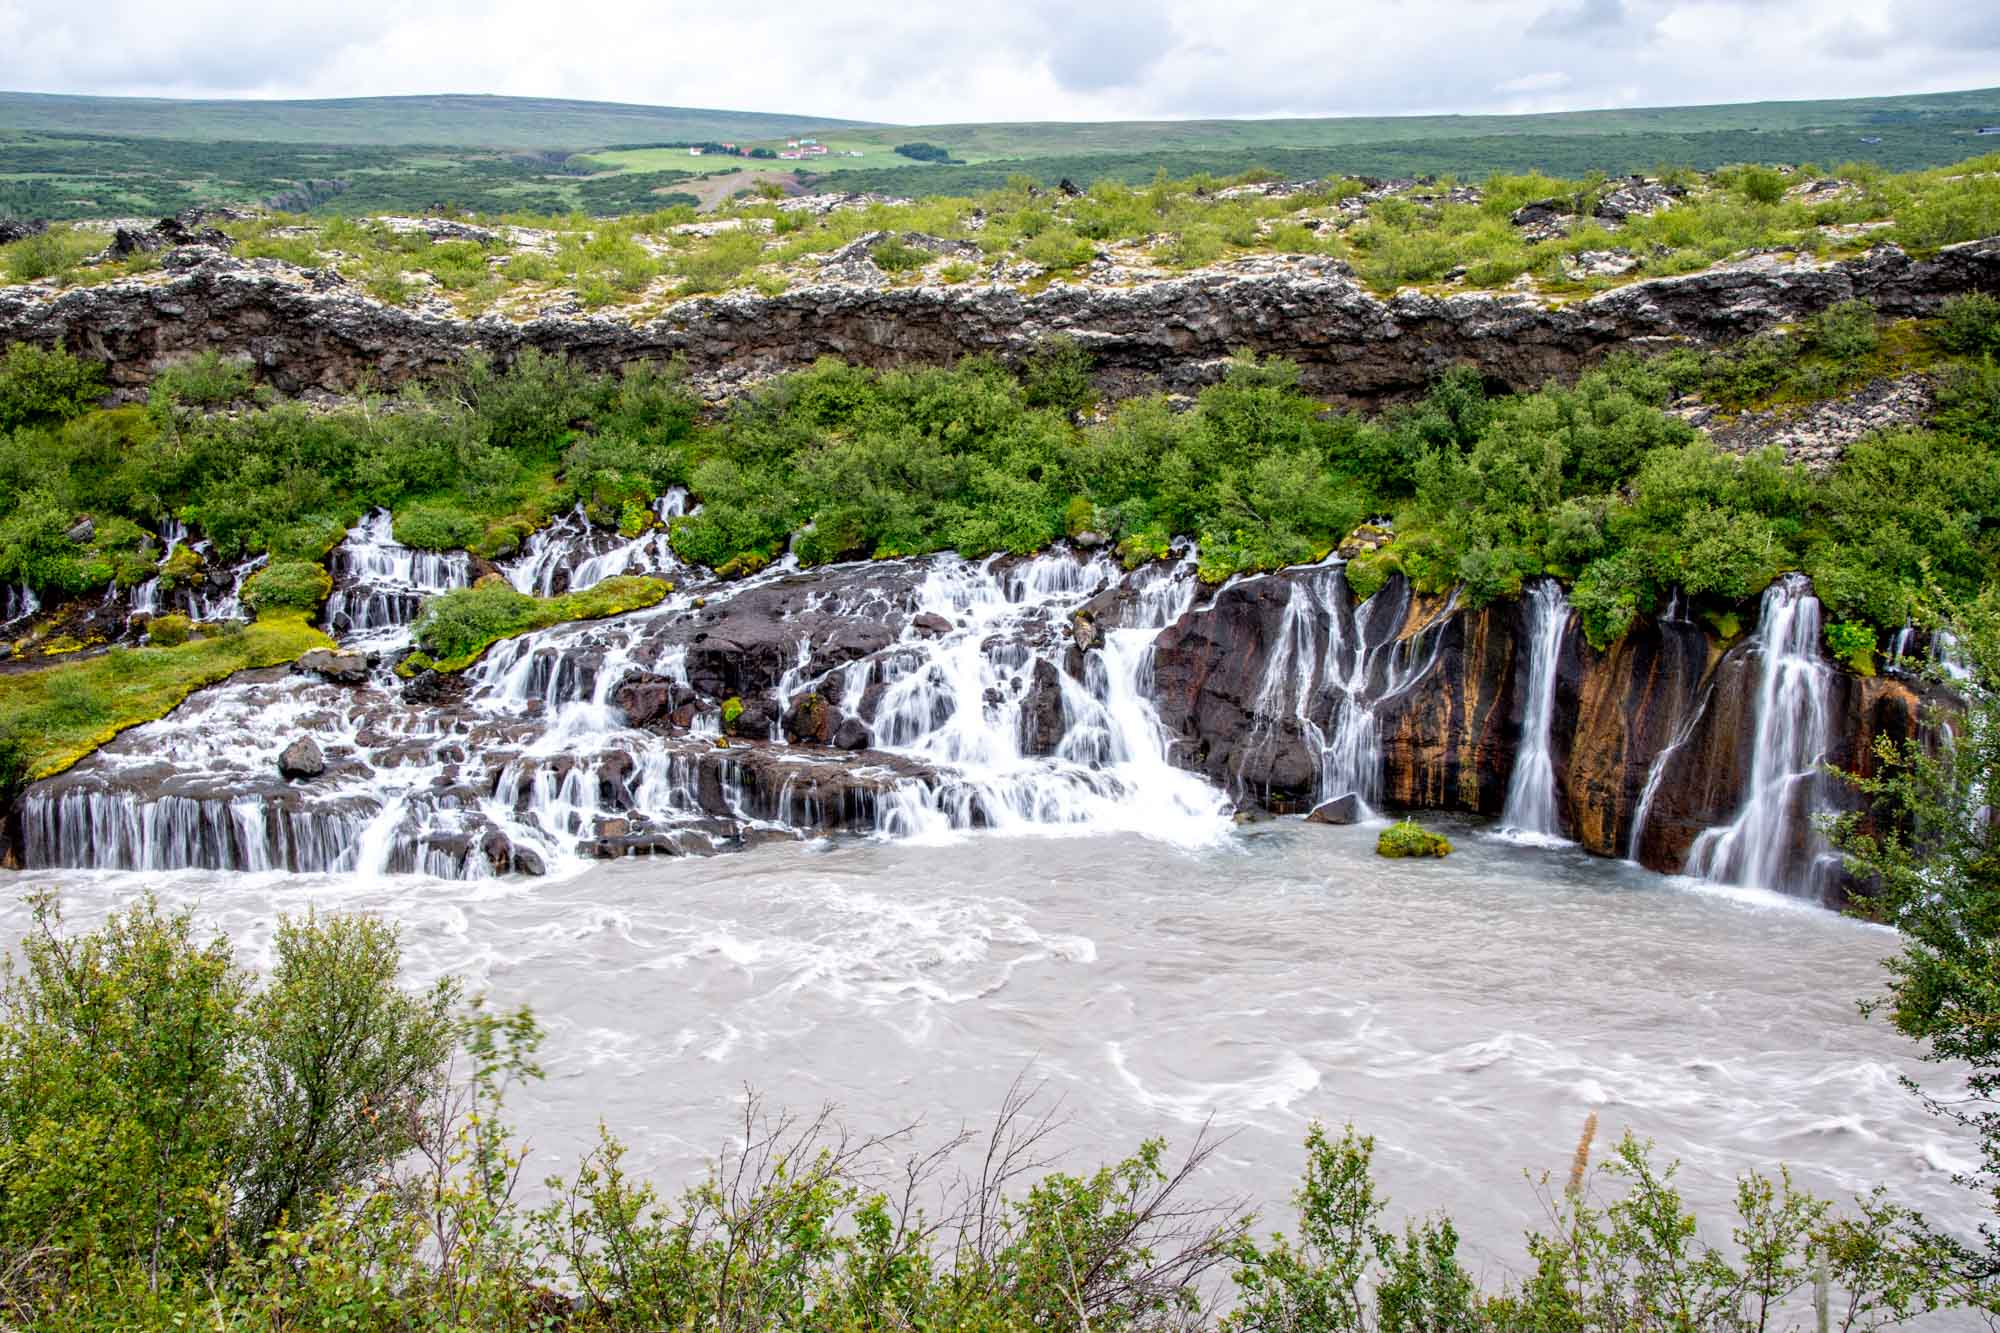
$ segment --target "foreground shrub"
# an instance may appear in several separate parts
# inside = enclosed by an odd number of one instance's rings
[[[197,937],[191,915],[165,912],[149,897],[89,935],[68,935],[51,899],[36,900],[32,930],[0,977],[0,1152],[8,1188],[0,1193],[0,1255],[40,1257],[15,1308],[51,1316],[80,1299],[90,1309],[90,1284],[110,1275],[134,1275],[151,1289],[218,1277],[234,1246],[254,1255],[284,1216],[346,1190],[376,1167],[415,1146],[411,1110],[438,1090],[451,1044],[456,985],[444,981],[418,996],[396,986],[400,955],[393,930],[361,917],[285,919],[277,927],[272,975],[260,986],[236,963],[227,939]]]

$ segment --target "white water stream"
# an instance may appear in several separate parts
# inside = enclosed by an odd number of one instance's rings
[[[1528,668],[1522,691],[1524,699],[1522,729],[1501,817],[1502,829],[1526,841],[1562,842],[1562,830],[1558,809],[1552,735],[1561,649],[1569,622],[1570,607],[1559,581],[1544,578],[1536,583],[1526,597]]]
[[[1686,873],[1726,883],[1752,885],[1818,897],[1821,883],[1837,864],[1812,823],[1812,789],[1823,780],[1821,769],[1830,741],[1828,692],[1832,671],[1820,647],[1820,605],[1803,576],[1788,575],[1764,592],[1753,648],[1758,666],[1750,771],[1746,796],[1734,820],[1725,827],[1702,831],[1688,854]]]

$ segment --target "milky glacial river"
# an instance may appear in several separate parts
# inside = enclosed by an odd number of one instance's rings
[[[1372,855],[1375,830],[1269,822],[1192,853],[1128,834],[1064,837],[961,835],[939,843],[786,843],[728,857],[615,862],[560,881],[47,872],[0,877],[0,939],[18,939],[28,885],[59,883],[73,921],[89,923],[148,884],[234,934],[251,962],[263,957],[275,914],[308,906],[377,912],[401,924],[413,973],[460,972],[503,1005],[529,1004],[548,1026],[547,1077],[514,1107],[537,1149],[531,1176],[559,1171],[606,1121],[632,1145],[634,1162],[676,1187],[726,1143],[746,1085],[802,1111],[832,1101],[856,1130],[879,1130],[922,1118],[926,1141],[986,1120],[1024,1070],[1062,1099],[1074,1167],[1114,1158],[1154,1133],[1184,1144],[1208,1118],[1233,1135],[1209,1184],[1217,1194],[1244,1194],[1280,1223],[1310,1120],[1350,1121],[1375,1136],[1392,1215],[1449,1208],[1490,1279],[1521,1263],[1520,1233],[1539,1213],[1524,1172],[1564,1174],[1585,1115],[1598,1111],[1600,1150],[1628,1127],[1683,1163],[1681,1183],[1720,1239],[1736,1172],[1788,1163],[1807,1186],[1842,1197],[1881,1182],[1899,1199],[1962,1227],[1978,1215],[1949,1175],[1974,1153],[1897,1084],[1904,1072],[1939,1079],[1882,1020],[1861,1017],[1854,1002],[1879,990],[1893,935],[1773,895],[1697,886],[1567,851],[1512,846],[1463,823],[1434,820],[1460,847],[1446,861],[1390,862]]]

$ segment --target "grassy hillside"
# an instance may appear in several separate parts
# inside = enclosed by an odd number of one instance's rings
[[[624,142],[768,138],[854,124],[817,117],[535,98],[453,95],[282,101],[151,99],[0,92],[0,128],[206,142],[233,141],[291,144],[414,145],[528,149],[579,148]]]
[[[888,145],[913,139],[944,144],[966,160],[1153,151],[1244,151],[1277,147],[1304,148],[1503,136],[1694,135],[1720,131],[1777,132],[1833,126],[1904,127],[1919,125],[1971,129],[2000,113],[2000,88],[1948,93],[1877,98],[1580,111],[1529,115],[1476,115],[1060,123],[969,124],[864,128],[843,137]]]
[[[270,204],[291,211],[355,215],[441,206],[469,212],[616,215],[726,198],[774,175],[789,189],[864,189],[911,196],[963,195],[994,189],[1018,174],[1050,184],[1066,177],[1083,184],[1268,169],[1296,179],[1341,174],[1396,176],[1541,171],[1577,176],[1746,162],[1868,163],[1905,172],[1960,161],[1993,144],[1975,131],[2000,122],[2000,89],[1903,97],[1576,112],[1529,116],[1431,116],[1286,120],[883,126],[799,117],[540,99],[445,96],[301,102],[199,102],[0,93],[0,216],[94,218],[164,213],[200,203]],[[941,146],[965,166],[919,165],[893,150],[914,140]],[[688,155],[688,143],[728,142],[768,151],[763,158]],[[789,137],[811,134],[832,153],[799,161],[779,159]]]

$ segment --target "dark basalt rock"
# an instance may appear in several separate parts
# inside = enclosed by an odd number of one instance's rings
[[[323,753],[315,740],[309,736],[302,736],[290,743],[281,754],[278,761],[278,768],[281,775],[290,780],[307,780],[318,777],[326,771],[326,763]]]
[[[113,388],[138,388],[173,360],[205,349],[251,360],[261,379],[284,391],[348,391],[365,379],[384,385],[435,373],[478,351],[504,362],[526,347],[562,354],[589,371],[685,356],[694,374],[732,380],[806,365],[829,353],[861,365],[950,364],[969,354],[1019,359],[1051,328],[1089,339],[1101,389],[1111,396],[1158,389],[1188,390],[1213,381],[1236,348],[1297,362],[1307,391],[1351,405],[1376,405],[1421,393],[1442,369],[1465,364],[1495,383],[1521,389],[1582,370],[1608,350],[1641,339],[1725,340],[1803,319],[1842,300],[1864,297],[1892,318],[1920,314],[1964,290],[2000,290],[2000,238],[1954,245],[1920,261],[1887,244],[1860,258],[1830,262],[1764,256],[1700,273],[1641,281],[1578,301],[1553,303],[1510,292],[1376,297],[1337,271],[1253,267],[1206,271],[1129,288],[1058,284],[1035,294],[999,287],[814,286],[767,298],[738,294],[682,300],[645,325],[550,315],[520,323],[459,319],[381,304],[348,286],[318,291],[277,260],[238,260],[210,244],[178,245],[162,261],[169,275],[72,288],[0,288],[0,340],[63,346],[106,363]]]
[[[664,731],[685,729],[697,699],[693,690],[677,680],[651,673],[640,673],[624,678],[612,691],[611,700],[623,715],[627,725],[637,728]]]
[[[1060,675],[1049,661],[1039,658],[1033,667],[1027,692],[1021,704],[1019,715],[1019,741],[1022,754],[1037,756],[1053,755],[1062,741],[1065,730],[1065,716]]]
[[[313,649],[300,656],[291,666],[293,673],[315,675],[332,683],[347,685],[358,685],[366,682],[369,675],[369,663],[361,653],[324,649]]]
[[[463,699],[467,686],[461,674],[440,672],[426,669],[419,672],[403,685],[401,696],[406,703],[430,705],[445,705]]]
[[[1306,822],[1329,825],[1351,825],[1360,821],[1365,815],[1365,808],[1360,798],[1354,793],[1349,793],[1314,807],[1305,817]]]
[[[840,713],[818,693],[808,693],[794,700],[784,716],[783,731],[792,744],[823,746],[831,745],[842,720]]]

